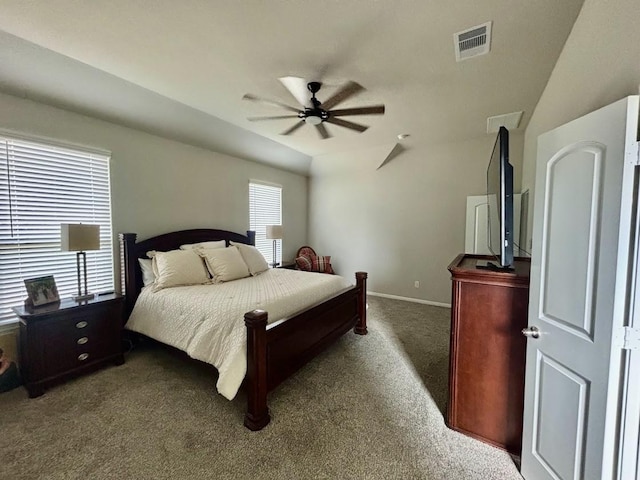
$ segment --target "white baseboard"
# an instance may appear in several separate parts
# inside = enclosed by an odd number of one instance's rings
[[[398,300],[416,303],[448,308],[451,308],[451,304],[426,300],[400,296],[393,295],[380,293],[369,291],[367,291],[367,295]]]

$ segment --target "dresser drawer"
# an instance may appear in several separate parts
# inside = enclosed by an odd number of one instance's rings
[[[74,355],[75,355],[75,361],[80,365],[104,358],[105,357],[116,354],[121,350],[121,346],[119,342],[117,343],[110,339],[100,338],[80,337],[76,343]],[[88,338],[87,342],[81,343],[85,338]]]
[[[39,334],[48,336],[54,334],[60,336],[65,336],[70,339],[74,339],[86,336],[107,334],[110,331],[117,330],[121,328],[118,321],[117,310],[109,309],[100,309],[94,312],[82,309],[82,310],[64,316],[60,318],[52,318],[35,327]]]
[[[122,297],[114,295],[109,298],[99,298],[86,305],[68,304],[66,309],[63,304],[58,310],[44,314],[22,315],[20,328],[21,364],[26,385],[32,397],[41,394],[41,386],[46,386],[55,379],[68,376],[72,373],[86,371],[85,366],[96,365],[103,360],[113,359],[117,363],[123,362],[121,340],[123,301]]]
[[[57,373],[114,353],[120,346],[119,339],[120,335],[118,322],[104,316],[90,316],[78,314],[66,318],[49,321],[39,326],[36,339],[41,347],[42,363],[46,369],[41,373],[47,377]],[[82,354],[89,354],[83,359],[77,358]]]

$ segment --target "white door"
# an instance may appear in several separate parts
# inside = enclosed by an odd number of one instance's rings
[[[571,480],[613,478],[618,447],[617,419],[619,408],[622,349],[612,343],[626,321],[633,245],[631,228],[634,202],[634,176],[637,160],[638,96],[627,98],[540,136],[538,146],[529,315],[529,331],[539,328],[539,338],[529,337],[527,348],[522,464],[521,474],[528,480],[549,479]]]
[[[465,243],[465,253],[485,255],[491,255],[488,245],[488,204],[486,195],[467,197],[466,216]],[[513,234],[514,250],[514,255],[518,256],[522,256],[523,252],[520,251],[520,241],[521,194],[514,194],[514,230]],[[524,245],[521,246],[524,250]]]

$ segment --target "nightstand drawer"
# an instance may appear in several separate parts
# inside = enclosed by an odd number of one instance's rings
[[[39,346],[32,351],[31,360],[34,367],[31,373],[40,378],[47,378],[89,362],[116,353],[120,345],[120,334],[118,322],[107,317],[99,316],[93,317],[82,314],[75,314],[63,319],[51,319],[40,324],[35,331],[30,342]],[[83,354],[88,354],[84,359],[77,358]]]
[[[45,378],[51,377],[68,370],[77,368],[112,355],[116,355],[119,351],[119,344],[114,343],[112,340],[97,339],[92,341],[90,340],[83,344],[76,344],[70,348],[66,345],[57,344],[55,341],[46,343],[42,351],[42,356],[36,364],[42,366],[41,370],[33,373],[38,373],[38,377]],[[44,359],[55,359],[52,361],[44,361]]]
[[[116,330],[116,327],[119,327],[117,318],[113,318],[108,315],[88,315],[82,311],[64,318],[55,318],[42,323],[39,327],[40,333],[49,338],[56,338],[60,339],[64,338],[74,341],[81,337],[91,337],[97,335],[105,335]]]
[[[76,360],[79,364],[86,363],[111,355],[117,354],[121,346],[110,339],[100,338],[81,337],[81,339],[88,338],[85,344],[76,342],[75,355]]]

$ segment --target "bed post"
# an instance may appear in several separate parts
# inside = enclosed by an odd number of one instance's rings
[[[125,295],[125,321],[133,309],[137,293],[135,290],[135,259],[131,258],[132,252],[136,242],[137,235],[134,233],[119,233],[120,251],[122,290],[121,294]]]
[[[268,387],[267,382],[267,341],[266,328],[268,315],[266,311],[260,310],[253,310],[244,315],[245,323],[247,330],[247,391],[248,403],[244,423],[245,427],[253,431],[262,430],[270,421],[270,417],[267,402]]]
[[[367,335],[366,316],[366,311],[367,307],[366,302],[366,286],[368,274],[365,272],[356,272],[356,283],[359,289],[357,298],[358,306],[358,320],[354,328],[354,333],[361,335]]]
[[[254,231],[249,230],[245,233],[247,233],[247,237],[249,241],[249,244],[255,246],[255,238],[256,232]]]

